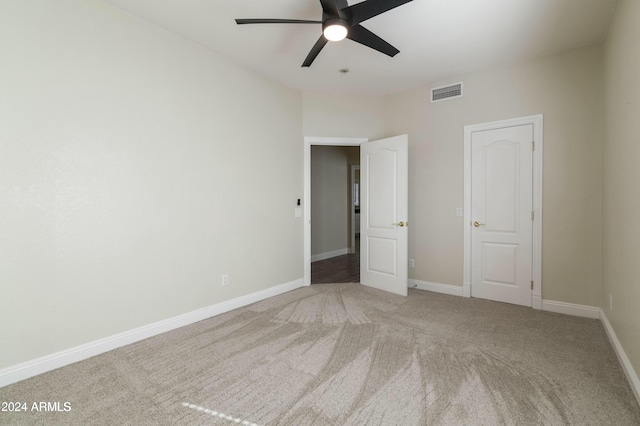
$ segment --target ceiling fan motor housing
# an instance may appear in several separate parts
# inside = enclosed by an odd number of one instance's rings
[[[349,28],[349,24],[347,20],[339,17],[330,17],[323,20],[322,26],[323,30],[323,33],[328,40],[335,41],[340,40],[345,38],[348,33]],[[335,38],[330,34],[337,33]],[[344,30],[340,29],[344,27]],[[331,28],[336,27],[338,28]]]

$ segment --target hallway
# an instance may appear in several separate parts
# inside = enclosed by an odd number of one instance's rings
[[[311,263],[311,284],[344,283],[360,283],[360,241],[359,234],[356,234],[355,253],[352,253],[323,260]]]

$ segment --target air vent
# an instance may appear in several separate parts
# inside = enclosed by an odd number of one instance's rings
[[[450,99],[459,98],[463,96],[463,84],[464,83],[460,82],[455,84],[433,88],[431,90],[431,101],[432,103]]]

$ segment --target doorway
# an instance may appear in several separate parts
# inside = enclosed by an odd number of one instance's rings
[[[350,176],[350,189],[351,229],[351,253],[360,253],[360,165],[351,165]]]
[[[534,307],[540,310],[542,306],[541,280],[542,194],[542,115],[533,116],[476,125],[465,126],[464,227],[464,295]]]
[[[305,137],[304,156],[304,250],[303,254],[304,268],[303,285],[310,285],[311,281],[311,145],[361,146],[361,180],[360,200],[361,222],[360,230],[362,243],[361,247],[360,284],[398,294],[407,297],[408,273],[408,136],[405,134],[369,142],[365,139],[317,138]]]
[[[311,284],[340,283],[360,283],[360,260],[356,229],[359,204],[357,174],[353,172],[360,167],[360,146],[333,146],[313,145],[311,151]]]
[[[333,138],[311,137],[305,137],[304,142],[304,202],[303,206],[304,214],[304,272],[303,280],[305,285],[311,285],[311,272],[312,250],[311,244],[312,240],[311,229],[311,147],[316,145],[323,146],[346,147],[358,147],[363,143],[367,142],[368,138]]]

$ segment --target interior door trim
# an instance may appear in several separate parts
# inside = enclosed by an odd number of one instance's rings
[[[304,136],[304,184],[303,207],[304,235],[303,262],[304,262],[303,277],[303,285],[308,286],[311,284],[311,192],[311,145],[318,145],[341,146],[360,146],[363,142],[368,142],[368,138],[350,138],[328,137],[314,137]]]
[[[463,297],[471,297],[471,194],[471,147],[472,133],[481,131],[512,127],[529,124],[533,125],[533,140],[535,147],[533,154],[533,209],[534,217],[532,233],[532,279],[533,283],[532,298],[532,308],[537,309],[542,309],[542,193],[543,167],[543,114],[464,126],[464,213],[463,217],[464,241],[463,282]]]

